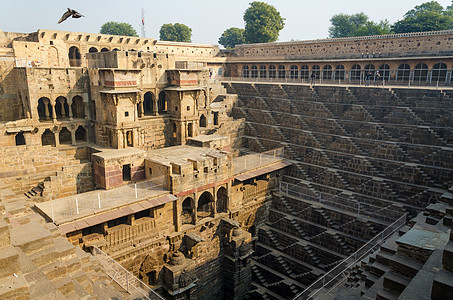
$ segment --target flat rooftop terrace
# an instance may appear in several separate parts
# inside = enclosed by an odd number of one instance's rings
[[[176,146],[149,151],[146,156],[147,159],[153,161],[166,165],[170,165],[170,163],[181,164],[186,164],[189,160],[196,161],[204,161],[208,157],[219,157],[228,153],[222,151],[210,148],[198,147],[194,146],[180,145],[181,146]]]
[[[162,177],[124,186],[109,190],[97,190],[58,199],[42,203],[35,204],[35,207],[43,213],[57,225],[60,225],[82,219],[90,216],[103,215],[103,219],[113,219],[119,217],[117,214],[110,216],[112,210],[128,207],[135,204],[140,206],[134,208],[133,211],[126,210],[130,213],[141,211],[151,207],[161,205],[166,200],[177,199],[171,195],[169,191],[163,188],[163,182],[164,178]]]

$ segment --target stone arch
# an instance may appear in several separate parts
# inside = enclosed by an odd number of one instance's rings
[[[25,145],[26,145],[25,137],[23,132],[20,132],[15,135],[15,142],[16,146]]]
[[[409,65],[404,63],[405,64],[400,64],[398,67],[396,75],[396,81],[409,81],[410,76],[410,72],[411,70]]]
[[[158,106],[158,112],[161,113],[166,112],[167,110],[167,106],[166,95],[164,91],[163,91],[159,93]]]
[[[81,56],[79,48],[75,46],[71,46],[68,51],[69,65],[72,67],[80,67],[81,65]]]
[[[389,81],[390,79],[390,66],[387,64],[383,64],[379,66],[379,70],[378,68],[380,74],[383,79]]]
[[[262,78],[267,78],[267,73],[266,66],[264,65],[260,65],[259,70],[259,77]]]
[[[216,212],[218,213],[227,212],[228,204],[228,193],[226,188],[224,187],[220,187],[217,191],[217,195]]]
[[[357,80],[357,81],[361,79],[362,72],[361,70],[361,66],[358,64],[354,64],[351,68],[350,75],[350,79],[353,80]]]
[[[364,69],[364,75],[369,74],[369,80],[373,80],[375,75],[375,65],[373,64],[367,64]]]
[[[186,197],[182,203],[181,219],[181,223],[182,225],[187,224],[192,224],[193,222],[194,202],[194,200],[190,197]]]
[[[431,80],[435,82],[445,82],[447,79],[447,65],[444,63],[437,63],[433,66],[432,71],[432,76]]]
[[[80,125],[77,129],[75,133],[76,142],[78,143],[81,142],[85,142],[87,141],[87,137],[86,130],[83,126]]]
[[[249,78],[249,67],[246,65],[244,65],[242,69],[242,77],[245,78]]]
[[[340,64],[335,67],[334,78],[335,79],[340,80],[344,80],[345,78],[345,67],[341,64]]]
[[[320,78],[320,67],[319,65],[316,65],[312,66],[312,72],[310,72],[316,76],[316,78]]]
[[[99,50],[95,47],[90,47],[89,49],[89,53],[97,53],[98,51]]]
[[[414,76],[413,81],[419,82],[420,83],[429,81],[428,80],[428,66],[424,63],[420,63],[416,65],[414,69]]]
[[[310,76],[309,66],[307,65],[302,65],[300,68],[300,78],[306,80],[308,80]]]
[[[284,65],[279,65],[278,68],[278,78],[281,79],[282,79],[286,78],[286,69]]]
[[[296,65],[292,65],[290,68],[290,76],[288,76],[292,79],[298,79],[299,77],[299,73],[298,66]]]
[[[148,91],[144,95],[143,105],[144,115],[153,115],[154,107],[154,98],[155,98],[153,93]]]
[[[373,64],[367,64],[364,69],[365,72],[368,72],[366,71],[374,73],[375,69],[375,65]]]
[[[147,255],[140,266],[139,273],[139,279],[152,286],[157,285],[158,279],[158,275],[159,273],[157,269],[159,264],[157,258],[153,255]]]
[[[258,78],[258,67],[256,65],[252,65],[251,70],[251,78]]]
[[[276,78],[276,69],[275,65],[270,65],[268,69],[268,78]]]
[[[207,127],[207,120],[205,115],[203,113],[200,117],[199,124],[200,127]]]
[[[332,66],[330,65],[325,65],[323,68],[323,77],[322,75],[323,80],[331,80],[332,78]]]
[[[111,51],[109,49],[104,47],[105,48],[102,48],[100,52],[106,52]]]
[[[72,113],[74,118],[85,118],[85,107],[82,96],[77,95],[72,98],[72,102],[71,107]]]
[[[62,127],[59,133],[59,140],[60,144],[71,144],[72,142],[71,132],[65,127]]]
[[[52,117],[52,107],[50,103],[50,99],[49,99],[46,97],[41,97],[38,101],[38,106],[37,106],[39,121],[41,121],[50,120]]]
[[[206,191],[201,194],[201,195],[198,200],[197,211],[197,218],[198,220],[211,216],[212,213],[213,197],[211,193],[207,191]]]
[[[55,147],[56,146],[55,137],[54,133],[49,129],[46,129],[41,136],[42,146],[50,145]]]
[[[60,96],[58,97],[57,98],[55,104],[55,111],[57,119],[62,119],[68,117],[69,111],[69,106],[66,97]]]

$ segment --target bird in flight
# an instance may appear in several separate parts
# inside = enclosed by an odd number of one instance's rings
[[[73,17],[71,18],[77,18],[84,17],[84,16],[75,10],[68,8],[68,9],[62,16],[58,22],[58,24],[59,24],[67,19],[71,16]]]

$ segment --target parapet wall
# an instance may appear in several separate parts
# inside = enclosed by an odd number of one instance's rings
[[[453,54],[453,30],[400,34],[348,38],[326,39],[304,41],[269,43],[242,45],[236,46],[235,51],[237,58],[231,57],[230,60],[253,59],[262,59],[265,57],[284,57],[296,59],[313,58],[359,58],[367,54],[373,54],[382,57],[434,56],[449,55]]]

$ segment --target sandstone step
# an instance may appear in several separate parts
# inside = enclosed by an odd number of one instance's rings
[[[415,276],[422,268],[423,264],[420,263],[401,254],[396,253],[398,254],[393,255],[389,260],[389,266],[394,270],[398,271],[398,272],[406,275],[411,278]]]
[[[50,246],[33,253],[28,256],[33,263],[38,267],[44,266],[52,263],[58,260],[59,259],[57,250],[54,246]]]
[[[19,260],[19,255],[17,251],[14,247],[10,246],[8,246],[0,248],[0,280],[4,278],[10,277],[12,275],[16,273],[19,273],[20,269]]]
[[[27,223],[29,224],[15,226],[11,228],[11,244],[18,247],[27,254],[35,252],[53,245],[53,240],[52,236],[49,231],[44,228],[41,224],[34,222]]]
[[[410,279],[407,278],[401,275],[395,273],[391,271],[389,271],[384,274],[384,280],[383,284],[384,288],[388,289],[389,290],[394,291],[399,294],[405,289],[410,282]]]
[[[11,276],[2,280],[0,286],[0,299],[30,299],[30,290],[27,282],[23,276],[14,277],[16,276]]]

